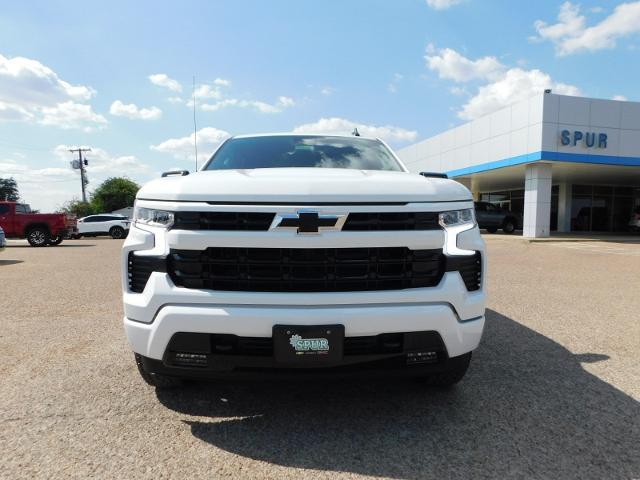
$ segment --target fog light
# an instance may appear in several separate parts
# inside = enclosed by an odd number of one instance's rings
[[[188,353],[182,352],[178,352],[174,354],[174,365],[181,366],[185,366],[206,367],[208,363],[207,355],[205,354]]]
[[[421,364],[428,363],[434,363],[438,361],[437,352],[433,351],[428,351],[424,352],[413,352],[407,353],[407,365]]]

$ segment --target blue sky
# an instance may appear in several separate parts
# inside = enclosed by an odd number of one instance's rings
[[[227,1],[137,2],[7,2],[0,13],[0,176],[15,176],[24,200],[43,210],[51,210],[80,194],[78,174],[69,168],[69,146],[88,146],[90,189],[108,176],[127,175],[141,183],[172,167],[193,169],[191,90],[194,74],[196,78],[200,153],[208,153],[229,134],[296,130],[300,131],[349,132],[355,124],[366,134],[380,136],[397,148],[417,141],[551,86],[558,93],[640,101],[640,2],[590,1],[575,3],[556,1],[516,2],[504,0],[323,0],[232,0]]]

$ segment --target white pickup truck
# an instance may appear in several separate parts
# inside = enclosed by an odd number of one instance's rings
[[[445,386],[458,382],[468,369],[472,351],[478,346],[485,322],[485,247],[476,224],[471,192],[455,181],[410,173],[386,144],[380,140],[344,136],[281,134],[232,137],[224,142],[198,173],[177,172],[146,184],[137,195],[133,222],[123,248],[124,327],[142,377],[155,387],[174,387],[186,379],[211,379],[227,377],[303,376],[366,373],[418,376],[431,384]]]

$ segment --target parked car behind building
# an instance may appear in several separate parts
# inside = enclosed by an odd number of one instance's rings
[[[498,229],[502,229],[504,233],[511,234],[522,225],[520,215],[494,204],[487,202],[475,202],[475,209],[476,219],[480,229],[485,229],[490,233],[495,233]]]

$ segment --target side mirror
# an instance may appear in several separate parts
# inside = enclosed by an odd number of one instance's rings
[[[183,176],[189,175],[189,171],[187,170],[173,170],[171,171],[163,172],[160,177],[176,176],[174,175]]]
[[[430,178],[442,178],[447,179],[448,177],[449,176],[445,173],[433,172],[420,172],[420,175]]]

